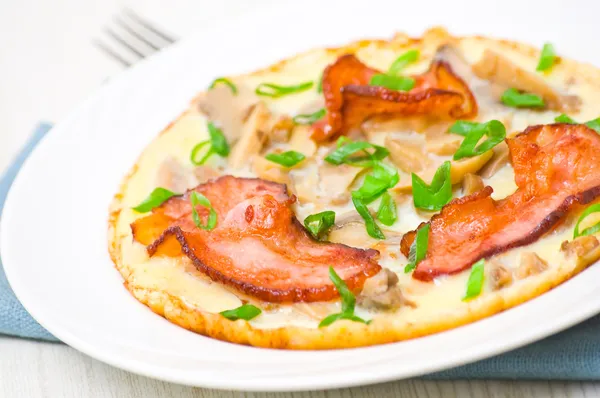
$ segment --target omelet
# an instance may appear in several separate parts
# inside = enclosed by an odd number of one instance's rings
[[[600,70],[564,58],[548,43],[541,50],[524,44],[482,37],[454,37],[442,28],[432,28],[416,39],[400,33],[388,40],[362,40],[339,48],[315,49],[249,74],[216,78],[184,111],[147,146],[123,182],[111,205],[108,238],[110,254],[130,293],[156,313],[182,327],[213,338],[252,346],[287,349],[335,349],[389,343],[440,332],[473,322],[533,299],[585,269],[600,257],[598,202],[600,191],[600,123],[597,106]]]

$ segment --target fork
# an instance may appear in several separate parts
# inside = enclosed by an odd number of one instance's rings
[[[99,39],[94,39],[93,44],[105,54],[125,67],[129,67],[138,61],[146,57],[175,42],[178,39],[157,28],[156,26],[129,9],[124,9],[120,14],[115,16],[113,20],[112,26],[107,26],[102,30],[106,36],[105,40]]]

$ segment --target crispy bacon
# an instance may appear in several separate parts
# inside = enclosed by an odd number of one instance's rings
[[[145,245],[150,256],[162,255],[175,256],[183,254],[190,258],[197,268],[214,280],[235,288],[247,294],[269,302],[300,302],[325,301],[337,297],[337,291],[329,279],[328,272],[330,264],[353,291],[360,290],[365,280],[379,272],[381,268],[377,262],[379,254],[376,250],[363,250],[340,244],[318,242],[313,239],[295,217],[291,207],[295,200],[294,196],[289,196],[284,185],[258,179],[250,179],[225,176],[200,185],[194,189],[207,197],[218,215],[217,227],[209,232],[195,226],[191,215],[192,209],[189,199],[190,191],[182,196],[172,198],[154,210],[152,215],[136,220],[132,225],[134,239]],[[209,211],[203,207],[197,207],[201,220],[205,224]]]
[[[469,118],[477,115],[477,104],[474,97],[462,79],[454,74],[449,64],[441,60],[434,60],[428,71],[421,75],[413,76],[416,81],[415,87],[407,93],[369,85],[372,76],[381,72],[365,65],[351,53],[338,58],[336,62],[326,68],[323,75],[322,84],[327,112],[326,120],[313,125],[312,139],[319,142],[331,139],[347,133],[351,129],[358,126],[371,116],[383,114],[393,114],[401,117],[425,115],[455,118]]]
[[[514,138],[507,139],[517,187],[517,191],[503,200],[496,201],[491,198],[492,188],[488,187],[472,195],[452,201],[430,220],[430,231],[427,255],[418,265],[413,274],[414,278],[427,281],[440,275],[456,273],[468,268],[476,261],[505,251],[511,248],[530,244],[557,225],[576,204],[587,204],[600,195],[600,135],[584,125],[553,124],[542,126],[532,126]],[[415,236],[415,230],[403,235],[401,250],[407,256]]]

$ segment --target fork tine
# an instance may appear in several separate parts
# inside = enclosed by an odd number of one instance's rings
[[[128,8],[125,8],[124,11],[126,14],[138,23],[156,35],[169,43],[175,43],[176,39],[166,34],[158,29],[152,24],[144,19]]]
[[[110,57],[126,67],[131,67],[132,63],[128,61],[116,52],[98,40],[93,40],[92,42],[95,46],[106,54]]]
[[[145,58],[146,54],[143,53],[130,44],[122,38],[109,28],[105,28],[104,31],[110,36],[123,46],[125,47],[140,58]]]
[[[125,22],[119,17],[115,17],[115,20],[116,24],[120,26],[121,28],[140,41],[144,43],[151,48],[156,51],[160,50],[161,48],[162,47],[155,44],[141,34],[137,32],[133,29]]]

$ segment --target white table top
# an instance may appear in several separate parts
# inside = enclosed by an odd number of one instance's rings
[[[91,44],[93,37],[103,37],[101,29],[126,3],[138,12],[159,22],[178,35],[184,35],[207,19],[242,12],[250,7],[262,6],[276,0],[255,0],[251,2],[236,0],[201,2],[190,0],[171,0],[163,10],[161,0],[132,1],[106,0],[101,1],[57,0],[51,2],[39,0],[21,0],[1,9],[0,16],[3,38],[0,42],[0,118],[2,125],[0,136],[0,171],[4,168],[39,121],[59,122],[73,108],[107,79],[122,69],[120,65],[107,57]],[[172,397],[211,397],[240,396],[235,393],[189,388],[152,380],[116,369],[86,356],[65,345],[31,341],[0,336],[0,397]],[[437,382],[432,381],[403,381],[375,386],[333,391],[330,396],[355,396],[378,397],[387,396],[422,397],[507,396],[513,397],[554,396],[600,396],[600,383],[558,382],[458,381]],[[322,393],[304,393],[297,396],[316,397],[327,396]],[[283,397],[283,394],[268,394]]]

